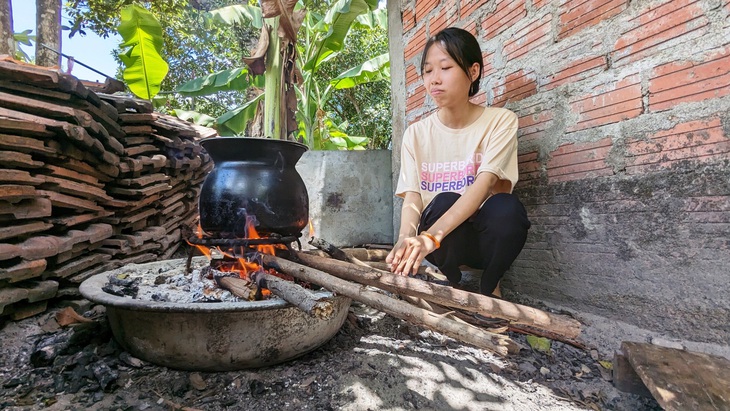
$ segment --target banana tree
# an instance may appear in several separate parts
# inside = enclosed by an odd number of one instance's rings
[[[363,25],[385,20],[372,13],[377,8],[377,0],[340,0],[332,4],[324,15],[306,11],[303,4],[290,0],[286,8],[279,7],[280,2],[261,0],[261,9],[248,5],[234,5],[211,11],[207,17],[210,24],[251,24],[262,29],[258,47],[246,61],[247,67],[221,71],[183,84],[176,91],[184,95],[197,96],[230,90],[248,90],[255,98],[218,118],[217,122],[220,134],[245,134],[288,139],[306,140],[311,148],[324,148],[321,130],[333,130],[334,138],[344,138],[336,126],[325,121],[321,115],[332,89],[338,84],[355,86],[365,79],[380,79],[388,76],[389,65],[387,59],[381,58],[348,71],[346,76],[338,76],[337,81],[320,92],[313,76],[319,67],[336,56],[343,46],[345,36],[359,17]],[[298,43],[295,35],[304,28],[302,39]],[[291,134],[299,129],[297,136]]]

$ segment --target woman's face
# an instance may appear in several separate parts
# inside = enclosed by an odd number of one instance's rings
[[[436,43],[431,46],[426,55],[425,63],[423,67],[423,77],[424,85],[428,93],[440,108],[463,103],[468,101],[469,97],[469,91],[472,81],[478,75],[479,65],[475,62],[470,69],[471,78],[445,50],[441,44]]]

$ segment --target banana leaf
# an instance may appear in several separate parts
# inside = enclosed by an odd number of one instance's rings
[[[344,44],[344,40],[355,19],[362,14],[376,9],[378,4],[378,0],[338,0],[328,11],[324,18],[318,23],[317,30],[323,31],[326,29],[327,33],[318,46],[318,49],[313,58],[307,62],[303,69],[306,70],[312,70],[321,64],[326,57],[333,53],[341,50]]]
[[[337,89],[345,89],[354,87],[358,85],[390,78],[390,71],[389,54],[385,53],[367,61],[358,66],[352,68],[344,72],[337,77],[329,82]]]
[[[208,75],[191,80],[177,87],[175,91],[186,96],[201,96],[214,94],[223,91],[241,91],[245,90],[251,86],[263,87],[263,76],[250,76],[247,67],[219,71]]]
[[[212,24],[221,23],[229,25],[242,24],[247,22],[257,29],[261,29],[263,25],[263,19],[260,7],[248,5],[232,5],[212,10],[204,15],[205,21],[209,28]]]
[[[217,128],[220,135],[228,136],[229,135],[239,135],[244,133],[248,122],[255,117],[259,101],[263,98],[265,94],[261,93],[253,99],[247,102],[242,106],[223,114],[216,120],[218,126]]]
[[[161,26],[155,17],[147,10],[137,5],[130,5],[121,10],[121,23],[117,30],[124,40],[121,47],[126,48],[126,52],[120,54],[120,58],[126,68],[123,73],[123,77],[131,91],[138,97],[149,100],[159,92],[161,84],[169,69],[168,65],[160,55],[163,42]]]
[[[174,115],[183,120],[191,122],[195,124],[211,128],[215,127],[216,123],[216,119],[206,114],[193,111],[189,111],[178,109],[173,110]]]

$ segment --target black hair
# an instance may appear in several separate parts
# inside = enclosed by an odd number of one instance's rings
[[[475,96],[479,89],[479,84],[483,71],[483,62],[481,50],[477,40],[473,35],[464,29],[453,27],[449,27],[429,38],[424,48],[421,60],[420,70],[422,76],[428,49],[438,42],[453,60],[458,64],[466,74],[470,77],[469,69],[475,63],[479,63],[479,73],[476,79],[472,83],[469,92],[469,97]]]

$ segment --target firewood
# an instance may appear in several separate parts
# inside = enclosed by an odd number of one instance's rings
[[[221,276],[214,276],[215,280],[219,287],[229,291],[237,297],[249,301],[254,301],[259,287],[254,283],[238,277],[226,276]]]
[[[503,335],[495,334],[467,324],[459,323],[429,311],[418,308],[408,303],[368,290],[360,284],[350,282],[336,277],[316,269],[309,267],[278,257],[267,255],[262,255],[264,265],[293,276],[302,280],[317,284],[333,292],[339,293],[415,325],[424,327],[446,335],[457,340],[503,355],[508,353],[509,338]]]
[[[435,284],[404,276],[391,274],[383,271],[368,269],[349,263],[298,252],[296,257],[309,266],[329,273],[343,279],[377,287],[396,293],[409,295],[425,299],[444,306],[462,309],[490,317],[502,318],[518,324],[522,324],[559,334],[571,338],[576,338],[580,333],[580,323],[574,319],[546,312],[530,307],[492,298],[482,295]]]
[[[345,261],[361,266],[367,266],[365,263],[354,257],[349,255],[333,245],[327,241],[321,238],[312,237],[308,243],[316,247],[331,256],[331,257],[341,261]]]
[[[301,310],[316,318],[324,320],[331,318],[334,313],[334,307],[332,298],[326,297],[319,297],[294,282],[287,281],[262,271],[251,274],[251,278],[259,284],[259,286],[269,289],[272,293],[280,297]]]

